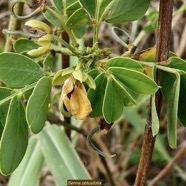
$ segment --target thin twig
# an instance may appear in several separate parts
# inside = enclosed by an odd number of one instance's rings
[[[156,48],[157,46],[156,55],[156,61],[160,62],[166,60],[168,55],[170,42],[171,30],[172,14],[173,0],[169,0],[165,1],[164,0],[160,0],[159,16],[158,33],[157,41]],[[148,114],[147,122],[145,127],[144,138],[143,142],[141,155],[139,164],[136,178],[134,186],[145,186],[150,168],[154,146],[155,141],[155,137],[153,137],[152,132],[152,118],[151,105],[150,103]],[[158,116],[159,117],[160,116],[161,106],[161,100],[162,96],[160,91],[158,91],[155,96],[156,108]],[[159,72],[157,72],[156,82],[159,84],[160,79]]]
[[[53,123],[57,125],[60,125],[67,129],[73,130],[81,134],[86,138],[87,136],[86,132],[82,129],[84,128],[79,128],[75,126],[71,125],[68,123],[64,121],[60,120],[61,119],[54,114],[55,113],[50,112],[49,111],[47,120],[51,123]]]
[[[99,156],[104,166],[108,176],[109,181],[111,186],[116,186],[115,181],[114,181],[112,173],[109,167],[106,159],[104,158],[106,157],[104,157],[100,155],[101,156]]]
[[[154,186],[163,178],[171,171],[175,164],[182,156],[186,154],[186,142],[184,142],[181,146],[177,153],[176,154],[173,158],[160,173],[152,180],[148,186]]]

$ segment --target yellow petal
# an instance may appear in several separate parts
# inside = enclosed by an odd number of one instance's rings
[[[44,48],[43,46],[38,48],[39,49],[34,49],[27,52],[28,55],[33,56],[38,56],[46,53],[50,48],[50,44],[46,45]]]
[[[81,120],[85,119],[92,111],[91,105],[89,100],[88,100],[87,96],[81,89],[76,86],[75,86],[74,90],[71,96],[70,101],[71,112],[74,117]]]
[[[37,20],[30,20],[26,22],[25,25],[31,27],[36,30],[46,33],[48,33],[49,34],[51,30],[51,28],[45,23],[41,21]]]
[[[38,39],[37,43],[41,46],[45,46],[51,43],[52,39],[53,38],[49,35],[51,34],[47,34]]]

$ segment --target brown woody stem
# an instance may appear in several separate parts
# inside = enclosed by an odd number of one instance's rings
[[[170,43],[171,31],[172,14],[173,0],[169,0],[165,1],[166,0],[160,0],[159,16],[158,31],[156,49],[156,61],[161,63],[161,61],[165,61],[167,59],[169,50]],[[145,186],[150,168],[154,146],[155,141],[155,137],[153,137],[152,132],[152,121],[151,104],[149,107],[147,122],[145,128],[144,136],[141,155],[136,178],[134,186]],[[162,96],[160,91],[158,91],[155,96],[156,96],[155,103],[156,101],[156,108],[158,115],[159,116],[160,116],[161,106],[161,102]],[[159,85],[160,81],[160,75],[158,70],[157,73],[156,81]]]
[[[21,21],[16,19],[11,15],[9,21],[8,31],[9,30],[19,30],[21,26]],[[11,36],[7,35],[6,41],[5,45],[4,52],[11,52],[13,47],[13,40],[17,37],[15,36]],[[14,12],[18,15],[21,15],[23,11],[23,3],[17,3],[14,8]],[[10,3],[12,2],[11,0]]]

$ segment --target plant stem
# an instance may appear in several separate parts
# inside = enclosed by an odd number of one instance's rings
[[[161,63],[161,61],[165,61],[167,59],[169,50],[170,42],[171,30],[172,14],[173,0],[169,0],[165,1],[164,0],[160,0],[159,16],[158,31],[157,41],[156,48],[157,46],[156,53],[156,61]],[[152,121],[151,102],[150,104],[148,114],[147,122],[145,128],[144,136],[141,155],[136,178],[134,186],[145,186],[150,168],[154,146],[155,141],[155,137],[153,137],[152,132]],[[156,93],[155,98],[156,109],[157,111],[158,117],[160,116],[161,106],[161,102],[162,96],[160,90]],[[157,72],[156,81],[159,85],[160,83],[160,74],[158,70]]]
[[[72,42],[72,45],[75,47],[79,46],[78,45],[75,38],[73,34],[66,24],[63,18],[59,15],[53,10],[49,7],[47,6],[46,5],[46,10],[47,10],[51,13],[58,19],[61,24],[63,28],[69,36]]]
[[[67,55],[72,56],[74,56],[74,52],[73,54],[68,48],[64,47],[62,47],[52,44],[51,49],[55,50],[55,52]]]
[[[96,23],[94,24],[93,22],[93,46],[96,50],[98,47],[98,35],[100,23],[99,17],[101,4],[103,2],[101,0],[97,0],[97,2],[95,14],[95,19]]]
[[[21,21],[16,19],[11,15],[9,21],[8,31],[9,30],[19,30],[21,26]],[[11,52],[13,48],[12,44],[13,40],[17,37],[15,36],[11,36],[7,35],[6,41],[5,45],[4,52]],[[18,15],[21,15],[23,11],[23,5],[25,4],[21,3],[17,3],[14,8],[14,12]],[[11,1],[10,2],[11,4]]]
[[[146,65],[144,66],[152,67],[152,69],[155,65],[157,69],[167,72],[175,74],[177,73],[181,73],[183,71],[178,69],[167,67],[168,66],[157,65],[156,63],[152,62],[151,62],[137,61],[142,65]],[[164,63],[166,62],[168,61],[164,61]]]
[[[80,53],[80,51],[79,51],[73,47],[68,43],[62,39],[57,36],[56,36],[52,34],[51,33],[51,37],[55,40],[59,42],[67,48],[73,53],[76,55],[79,55]]]
[[[0,101],[0,106],[4,104],[8,101],[10,100],[15,96],[20,94],[20,92],[24,93],[25,92],[35,87],[35,86],[37,82],[36,82],[32,84],[24,87],[24,88],[19,89],[19,91],[17,91],[11,95],[1,100]]]

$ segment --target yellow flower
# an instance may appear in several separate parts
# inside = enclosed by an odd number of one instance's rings
[[[28,55],[33,56],[39,56],[46,53],[50,48],[52,40],[52,37],[48,34],[45,35],[38,39],[37,44],[41,46],[42,47],[37,48],[39,49],[34,49],[27,52]]]
[[[37,44],[41,46],[41,47],[37,48],[39,49],[34,49],[27,52],[28,55],[33,56],[39,56],[46,53],[50,48],[52,40],[52,38],[50,34],[51,30],[51,28],[45,23],[41,21],[37,20],[30,20],[26,22],[25,25],[30,27],[38,31],[43,33],[44,35],[37,40]]]
[[[63,86],[62,91],[61,98],[65,107],[68,112],[72,112],[70,113],[77,119],[84,120],[92,111],[91,105],[89,99],[87,98],[87,94],[84,85],[78,80],[77,80],[72,76],[66,80]]]
[[[50,26],[49,26],[45,23],[41,21],[37,20],[30,20],[26,22],[25,25],[26,26],[28,26],[34,29],[47,34],[50,34],[51,30]]]

